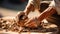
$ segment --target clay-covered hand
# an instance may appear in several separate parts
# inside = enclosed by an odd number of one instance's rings
[[[20,13],[19,11],[16,17],[19,19],[17,20],[23,20],[27,18],[27,14],[26,16],[25,12],[21,11]]]
[[[40,23],[39,19],[38,21],[37,18],[31,18],[24,24],[26,27],[33,28],[37,28]]]
[[[21,11],[23,12],[18,12],[18,13],[16,17],[18,19],[16,19],[18,24],[20,25],[18,26],[24,26],[24,24],[26,21],[27,18],[28,20],[28,16],[24,13],[26,12]]]

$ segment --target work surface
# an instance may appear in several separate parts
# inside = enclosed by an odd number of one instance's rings
[[[1,12],[3,16],[14,16],[12,17],[17,16],[15,15],[19,12],[18,11],[8,10],[9,9],[0,8],[0,12]],[[46,33],[38,32],[23,32],[20,34],[55,34],[59,31],[57,30],[53,32],[44,32]],[[32,12],[29,14],[29,18],[37,16],[39,16],[40,13],[35,11],[36,12]],[[8,32],[0,31],[0,34],[19,34],[16,32]],[[52,27],[58,27],[55,25],[49,25]],[[45,18],[44,22],[45,20],[45,23],[49,23],[48,22]],[[49,27],[48,25],[47,27]]]
[[[20,34],[51,34],[51,32],[46,33],[42,33],[34,32],[24,32]],[[15,32],[6,32],[4,33],[0,33],[1,34],[19,34]],[[52,34],[53,34],[53,33],[52,32]]]

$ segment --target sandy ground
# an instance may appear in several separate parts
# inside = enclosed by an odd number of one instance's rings
[[[15,16],[17,13],[17,11],[10,10],[8,9],[0,8],[0,13],[4,16]]]

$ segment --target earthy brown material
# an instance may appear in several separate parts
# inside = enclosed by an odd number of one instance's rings
[[[41,25],[42,22],[41,21],[49,16],[50,16],[55,13],[55,9],[52,7],[48,7],[47,9],[40,14],[41,15],[36,18],[33,18],[28,21],[27,24],[30,24],[26,26],[34,27],[39,27],[37,26]],[[33,26],[32,25],[33,23]]]
[[[19,32],[19,33],[23,31],[26,30],[26,31],[28,30],[28,31],[34,31],[35,32],[35,30],[34,29],[36,29],[37,30],[37,32],[48,32],[49,31],[49,32],[53,32],[53,31],[59,31],[54,28],[57,28],[58,29],[56,25],[55,27],[51,27],[49,25],[51,25],[51,24],[46,24],[42,22],[41,21],[47,17],[53,14],[56,13],[54,12],[55,11],[55,9],[51,7],[49,7],[44,11],[37,17],[29,19],[27,16],[30,11],[34,11],[34,10],[37,10],[39,12],[39,8],[38,7],[39,7],[39,2],[37,1],[35,4],[34,3],[29,5],[29,7],[27,7],[26,13],[25,12],[19,12],[19,14],[18,13],[16,17],[13,17],[13,18],[11,17],[10,19],[9,17],[5,18],[3,17],[3,18],[0,18],[0,28],[1,30],[6,30],[6,33],[7,31],[15,31],[15,32]],[[34,0],[35,2],[36,0]],[[33,8],[31,9],[31,8]],[[38,2],[38,3],[37,3]],[[33,4],[34,4],[34,5]],[[37,5],[38,5],[38,6]],[[33,29],[33,30],[32,30]],[[52,31],[51,31],[52,30]]]

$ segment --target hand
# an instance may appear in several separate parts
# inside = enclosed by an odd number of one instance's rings
[[[17,16],[16,17],[17,24],[19,24],[19,26],[24,26],[24,24],[26,20],[27,19],[28,19],[27,15],[25,15],[25,12],[18,12]]]
[[[17,17],[19,20],[23,20],[27,18],[28,18],[26,14],[25,16],[25,12],[18,12]]]
[[[34,28],[38,27],[38,23],[39,25],[38,21],[39,22],[36,18],[30,18],[24,25],[27,27]]]

